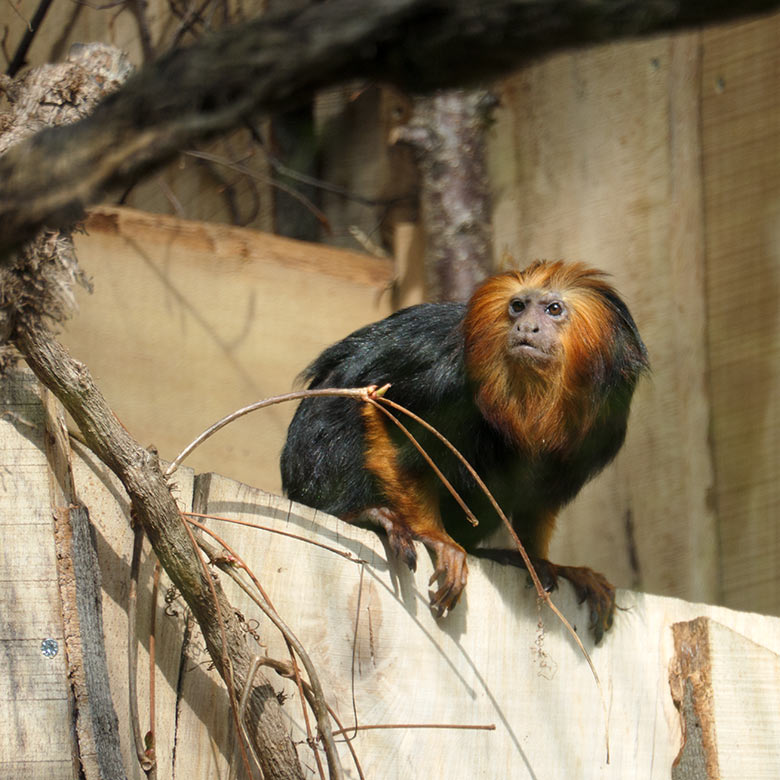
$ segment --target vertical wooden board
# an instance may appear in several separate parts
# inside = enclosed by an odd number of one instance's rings
[[[618,584],[699,599],[717,598],[715,518],[707,499],[713,480],[708,440],[709,406],[705,386],[703,253],[697,111],[699,91],[699,41],[697,33],[598,48],[554,57],[505,81],[493,148],[494,163],[496,252],[511,251],[520,267],[537,258],[581,260],[606,271],[629,305],[651,354],[652,375],[640,383],[634,403],[626,446],[613,464],[561,516],[551,555],[556,559],[589,565],[603,571]]]
[[[672,704],[668,674],[673,651],[670,624],[706,613],[775,653],[780,649],[780,623],[775,619],[622,591],[618,597],[627,610],[619,613],[613,630],[598,648],[584,631],[587,616],[564,583],[555,600],[581,633],[602,681],[610,725],[611,764],[604,763],[604,716],[596,687],[585,663],[552,614],[545,609],[540,630],[534,594],[525,587],[525,572],[470,558],[470,579],[463,598],[451,615],[436,621],[427,605],[427,581],[433,566],[422,548],[416,575],[390,561],[377,535],[247,486],[209,474],[208,511],[297,535],[299,539],[213,520],[208,524],[250,564],[278,611],[309,652],[325,687],[326,696],[346,726],[353,723],[353,698],[360,724],[495,724],[495,731],[408,728],[360,731],[354,743],[367,778],[487,777],[667,778],[680,745],[679,717]],[[210,685],[202,668],[194,664],[186,667],[179,723],[176,772],[206,778],[225,777],[232,748],[226,695]],[[247,620],[258,619],[262,646],[252,652],[286,659],[282,641],[253,605],[223,577],[233,602]],[[286,691],[285,709],[308,777],[316,776],[304,737],[295,689],[270,674],[274,689]],[[751,730],[748,720],[732,737],[743,738]],[[724,662],[738,667],[741,659],[730,655]],[[350,561],[333,552],[334,548],[353,556]],[[345,768],[351,761],[341,746]],[[354,558],[366,561],[363,571]]]
[[[125,426],[144,444],[155,443],[163,457],[171,459],[205,427],[229,412],[262,398],[292,390],[297,375],[324,347],[366,323],[390,313],[391,262],[327,247],[316,246],[240,229],[190,222],[124,209],[105,208],[94,213],[87,225],[89,235],[75,237],[80,261],[95,283],[95,295],[80,297],[81,313],[68,324],[63,340],[75,356],[86,363]],[[190,463],[199,470],[214,469],[274,491],[280,488],[278,460],[293,406],[289,403],[264,410],[222,431],[196,452]]]
[[[36,381],[32,375],[14,372],[14,382],[5,377],[0,382],[0,567],[0,655],[3,665],[0,687],[0,776],[38,780],[65,780],[73,777],[71,754],[70,719],[60,601],[57,577],[49,487],[49,476],[43,441],[43,417]],[[42,651],[43,640],[51,640],[52,655],[48,658]]]
[[[709,352],[713,409],[713,433],[722,556],[724,601],[730,606],[777,613],[780,609],[780,536],[776,528],[780,511],[780,261],[780,54],[776,45],[780,30],[780,14],[756,22],[709,30],[703,33],[703,88],[702,111],[704,186],[706,213]]]
[[[130,525],[129,501],[120,482],[91,452],[80,446],[74,464],[74,483],[79,496],[88,507],[93,527],[101,573],[103,619],[107,659],[112,696],[119,723],[121,747],[128,780],[142,780],[146,777],[136,757],[129,711],[127,625],[130,572],[134,535]],[[163,572],[156,605],[155,652],[155,742],[159,778],[172,777],[183,629],[183,621],[180,615],[166,614],[165,594],[171,583]],[[139,579],[137,603],[138,664],[137,675],[139,719],[142,737],[150,729],[149,658],[152,606],[152,580],[156,560],[145,540]],[[192,498],[193,472],[185,468],[178,471],[174,480],[174,494],[181,509],[190,509]]]
[[[777,706],[777,692],[780,688],[780,657],[777,653],[714,621],[709,621],[709,638],[713,694],[712,705],[718,749],[718,760],[721,780],[742,780],[749,777],[754,780],[775,780],[780,774],[780,754],[777,747],[780,742],[780,717]],[[750,729],[745,728],[746,721],[750,723]]]

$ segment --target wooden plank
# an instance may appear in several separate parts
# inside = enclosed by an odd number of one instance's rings
[[[673,780],[700,777],[741,780],[746,777],[769,780],[777,777],[780,770],[780,757],[777,750],[780,722],[774,702],[780,679],[780,658],[775,652],[711,618],[700,617],[690,621],[677,623],[672,628],[675,644],[675,655],[670,667],[670,684],[675,700],[685,721],[685,741],[671,774]]]
[[[253,568],[280,614],[311,654],[332,704],[346,725],[353,724],[353,700],[360,724],[495,724],[495,731],[400,728],[359,732],[353,743],[367,777],[532,777],[667,778],[681,744],[680,716],[674,707],[668,677],[674,653],[671,624],[707,615],[775,655],[780,649],[780,620],[620,590],[621,607],[613,630],[596,649],[584,629],[588,619],[565,583],[554,598],[579,631],[600,674],[609,712],[611,761],[605,764],[603,710],[588,667],[550,611],[539,612],[524,572],[473,559],[464,599],[447,619],[435,620],[426,603],[432,563],[422,554],[416,575],[388,560],[378,535],[214,474],[208,476],[208,511],[298,535],[299,539],[213,520],[208,522]],[[188,723],[186,735],[180,728],[176,771],[199,772],[198,777],[225,777],[233,744],[225,726],[230,718],[225,695],[204,685],[205,671],[194,663],[185,670],[185,699],[194,711],[179,710]],[[246,598],[226,580],[233,601],[247,620],[257,619],[263,647],[254,647],[257,654],[286,659],[282,640]],[[315,777],[294,689],[288,682],[272,682],[288,696],[286,707],[308,776]],[[755,680],[753,670],[743,672],[741,651],[723,649],[715,685],[716,694],[733,686],[733,675]],[[723,721],[737,758],[747,753],[736,745],[752,732],[752,719],[737,720],[737,710],[724,703]],[[743,700],[758,709],[775,706],[776,688],[770,684],[745,687]],[[198,729],[198,717],[215,728],[210,737]],[[351,554],[351,561],[311,541]],[[350,761],[342,745],[344,765]]]
[[[66,664],[48,485],[48,470],[43,441],[43,417],[35,379],[27,373],[22,380],[0,382],[0,548],[0,640],[4,669],[0,688],[0,775],[38,780],[72,779],[70,715],[66,676]],[[47,640],[51,651],[44,655],[42,643]]]
[[[537,258],[580,260],[609,272],[634,315],[650,353],[653,375],[640,383],[634,403],[626,445],[613,466],[584,489],[573,505],[562,514],[551,554],[555,560],[585,564],[605,572],[617,584],[695,599],[718,598],[715,516],[709,499],[713,478],[709,438],[709,405],[706,386],[704,256],[697,108],[699,97],[699,38],[693,33],[557,56],[525,70],[503,83],[491,176],[496,190],[494,247],[499,254],[509,249],[520,267]]]
[[[722,780],[741,780],[745,778],[772,780],[780,776],[780,754],[777,747],[780,742],[780,716],[774,703],[780,686],[780,655],[715,621],[709,621],[710,656],[712,661],[713,710]],[[745,721],[750,721],[750,728],[745,727]]]
[[[81,313],[68,324],[62,339],[76,357],[87,363],[119,417],[140,441],[155,444],[163,457],[171,459],[197,434],[221,416],[255,400],[292,390],[297,375],[324,347],[366,323],[390,314],[391,261],[230,227],[191,222],[124,209],[103,208],[95,211],[87,224],[89,235],[75,237],[80,262],[95,283],[95,295],[80,297]],[[214,469],[274,491],[280,488],[278,460],[293,406],[275,406],[223,431],[195,453],[191,464],[200,471]]]
[[[702,144],[707,240],[707,290],[715,463],[718,477],[716,499],[719,510],[724,601],[731,607],[780,612],[780,540],[776,526],[780,511],[780,319],[780,265],[780,95],[777,86],[780,75],[780,55],[776,43],[780,30],[780,13],[759,22],[709,30],[703,33]]]

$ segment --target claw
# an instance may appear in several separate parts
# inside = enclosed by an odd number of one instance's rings
[[[579,604],[587,602],[590,609],[590,629],[594,637],[596,644],[600,643],[606,631],[610,629],[614,622],[615,602],[615,588],[603,575],[585,567],[558,567],[558,574],[571,582]]]
[[[386,532],[390,549],[398,559],[404,562],[412,571],[416,571],[417,555],[414,545],[414,538],[406,525],[398,521],[395,513],[387,507],[372,507],[365,510],[362,514],[362,518],[380,526]]]
[[[437,581],[441,583],[439,589],[434,593],[430,594],[430,601],[431,607],[437,617],[442,617],[444,613],[452,610],[458,602],[467,582],[468,570],[465,551],[456,543],[449,541],[436,541],[427,545],[433,550],[436,557],[436,567],[428,582],[429,586],[434,585]]]

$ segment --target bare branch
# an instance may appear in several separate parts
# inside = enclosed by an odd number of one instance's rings
[[[742,3],[664,0],[634,3],[615,0],[441,0],[332,0],[326,3],[312,3],[236,25],[206,36],[190,47],[173,50],[145,68],[101,104],[93,115],[73,126],[48,129],[10,151],[0,163],[0,255],[31,238],[43,224],[53,229],[77,221],[84,209],[113,187],[126,186],[172,157],[178,150],[241,124],[259,112],[279,110],[309,98],[319,88],[351,78],[366,77],[393,82],[419,92],[493,77],[554,50],[664,31],[766,11],[780,6],[780,0],[748,0]]]
[[[29,321],[19,326],[15,342],[39,380],[52,391],[71,414],[83,434],[88,445],[119,478],[130,496],[134,513],[143,526],[159,560],[176,588],[181,592],[201,627],[210,655],[223,679],[232,677],[237,688],[242,689],[248,679],[251,657],[234,613],[218,581],[207,581],[201,567],[199,555],[192,542],[154,453],[146,450],[135,442],[110,409],[85,366],[75,361],[40,322]],[[281,714],[280,705],[268,680],[257,674],[247,709],[248,731],[257,745],[264,777],[302,778],[301,768]],[[226,648],[222,643],[223,630],[226,638]]]

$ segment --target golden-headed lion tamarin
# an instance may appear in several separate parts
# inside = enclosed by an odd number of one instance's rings
[[[546,588],[554,588],[559,575],[571,580],[581,601],[588,600],[597,641],[612,622],[615,589],[600,575],[587,568],[556,566],[545,559],[558,511],[616,455],[624,440],[631,398],[638,379],[648,366],[647,352],[627,307],[600,272],[578,264],[539,261],[522,271],[511,271],[488,278],[467,303],[422,304],[408,308],[357,331],[324,351],[303,373],[312,388],[392,385],[386,395],[433,424],[463,453],[491,489],[527,549]],[[474,527],[405,436],[374,407],[348,398],[315,398],[302,401],[291,423],[281,461],[283,485],[289,497],[351,521],[369,521],[384,527],[393,551],[414,570],[416,563],[415,541],[422,541],[436,557],[432,580],[440,583],[430,602],[439,615],[455,606],[467,581],[466,549],[503,562],[519,563],[519,556],[511,551],[474,550],[476,545],[494,530],[500,520],[471,477],[437,439],[410,421],[408,425],[481,522]]]

